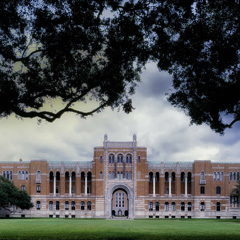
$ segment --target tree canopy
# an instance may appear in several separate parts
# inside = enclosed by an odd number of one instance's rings
[[[223,133],[226,128],[230,128],[235,123],[240,120],[240,85],[239,78],[240,62],[239,17],[240,4],[238,0],[223,1],[193,0],[189,1],[167,0],[158,1],[138,0],[134,1],[108,0],[80,0],[33,0],[29,1],[21,0],[8,1],[4,0],[0,3],[0,117],[6,117],[13,113],[24,118],[40,118],[51,122],[60,117],[66,112],[72,112],[84,117],[100,111],[109,106],[113,108],[123,106],[124,111],[128,113],[132,111],[131,95],[140,79],[141,70],[149,60],[156,62],[158,69],[168,71],[173,77],[173,87],[168,96],[169,101],[175,106],[184,110],[190,117],[192,123],[198,124],[207,123],[215,132]],[[53,99],[62,100],[62,108],[56,111],[44,109],[45,104]],[[83,103],[93,101],[93,108],[85,111],[83,106],[75,103]]]
[[[17,188],[14,184],[7,179],[2,176],[0,176],[0,208],[2,208],[6,209],[10,211],[10,207],[13,206],[20,207],[18,208],[25,209],[29,209],[34,206],[33,205],[31,202],[31,198],[27,193],[26,191],[22,191]]]

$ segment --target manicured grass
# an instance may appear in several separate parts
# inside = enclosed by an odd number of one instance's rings
[[[135,220],[114,220],[92,219],[41,219],[33,218],[31,219],[0,219],[0,239],[74,239],[151,239],[188,240],[192,239],[197,240],[209,239],[222,240],[228,240],[240,239],[240,220],[217,220],[181,219],[157,219]]]

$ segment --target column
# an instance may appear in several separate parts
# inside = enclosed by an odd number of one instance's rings
[[[155,182],[156,178],[153,174],[153,197],[155,197]]]
[[[69,174],[69,195],[73,194],[72,193],[72,178]]]
[[[85,195],[87,195],[87,174],[85,172]]]
[[[187,197],[187,186],[188,180],[187,176],[185,176],[185,197]]]
[[[169,196],[170,198],[172,194],[171,193],[171,176],[169,176]]]
[[[54,180],[53,189],[53,193],[55,197],[56,194],[56,176],[54,176]]]

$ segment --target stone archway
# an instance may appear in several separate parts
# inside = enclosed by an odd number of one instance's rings
[[[107,192],[106,206],[105,210],[106,209],[105,215],[107,218],[111,218],[112,216],[112,203],[113,193],[117,191],[118,190],[122,190],[126,192],[128,199],[128,218],[134,218],[134,197],[133,192],[128,185],[124,184],[115,184],[111,186],[110,187]]]

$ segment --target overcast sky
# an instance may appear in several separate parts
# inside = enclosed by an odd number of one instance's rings
[[[138,146],[145,146],[148,150],[148,161],[181,161],[210,160],[220,162],[240,162],[240,128],[238,124],[231,129],[226,131],[225,135],[221,136],[215,133],[206,125],[199,126],[189,125],[190,120],[184,113],[170,105],[167,101],[165,94],[171,86],[171,78],[168,74],[158,71],[154,64],[148,64],[147,69],[142,72],[142,81],[139,85],[133,98],[133,105],[136,109],[131,114],[126,114],[122,111],[107,109],[100,113],[86,119],[82,119],[74,114],[66,114],[61,119],[51,123],[43,122],[38,126],[37,120],[31,119],[18,120],[13,116],[7,119],[0,119],[0,161],[17,161],[21,158],[25,161],[43,159],[54,161],[89,161],[93,159],[93,148],[96,146],[102,146],[104,135],[107,132],[109,141],[132,141],[133,133],[137,134]]]

